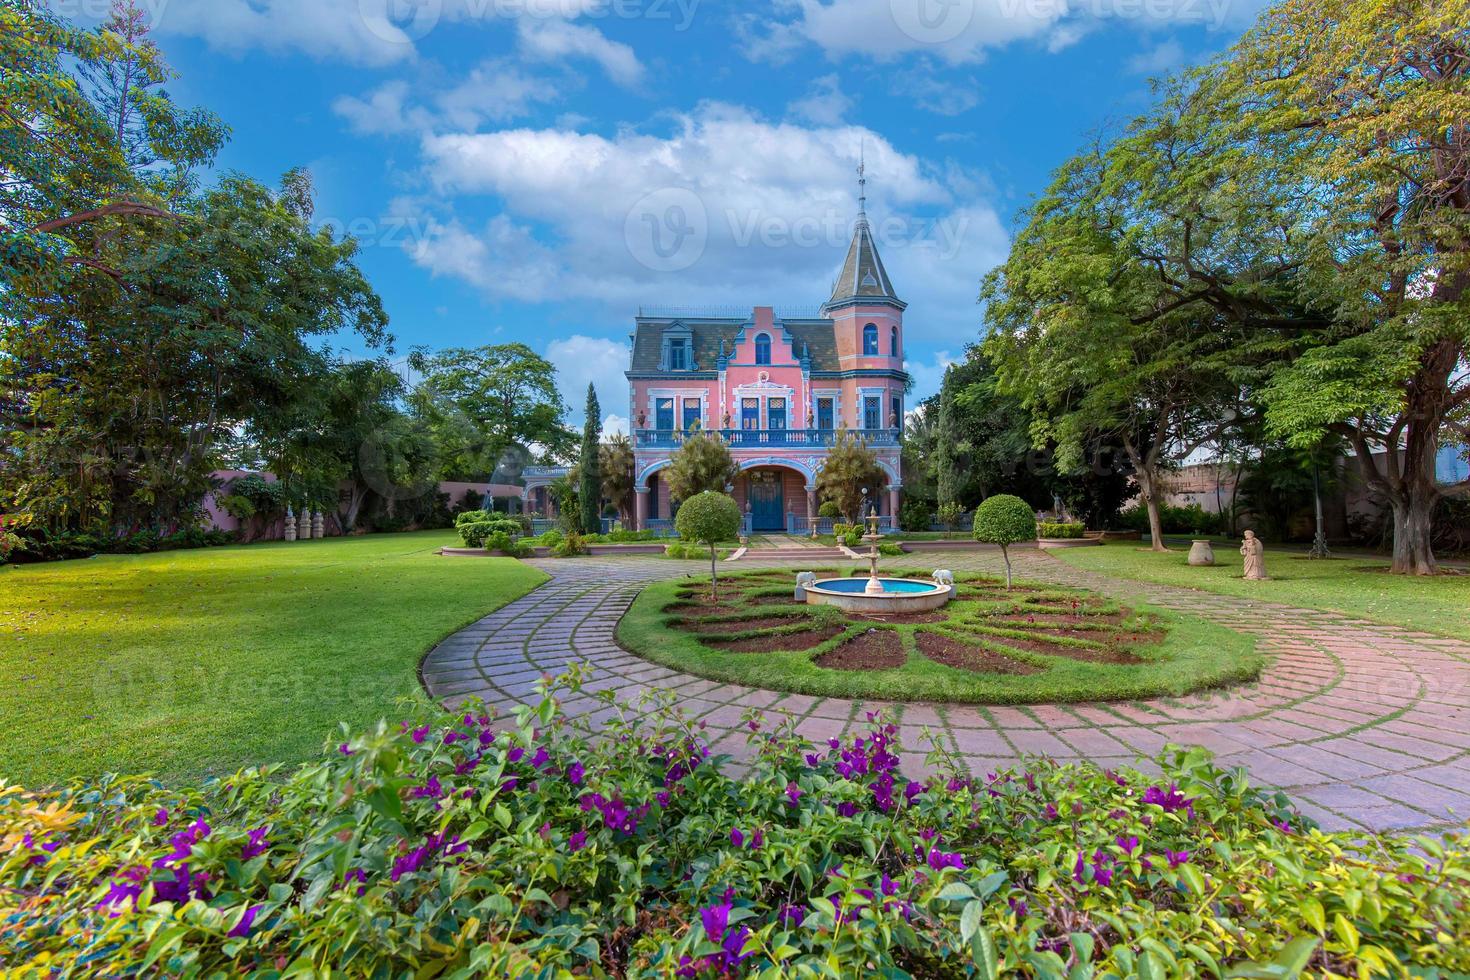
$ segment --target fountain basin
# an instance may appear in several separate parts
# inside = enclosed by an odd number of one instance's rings
[[[806,602],[810,604],[831,605],[851,612],[881,614],[924,612],[935,610],[945,605],[954,595],[954,587],[921,580],[894,578],[878,578],[884,591],[876,593],[866,591],[871,579],[867,577],[849,577],[818,580],[805,586]]]

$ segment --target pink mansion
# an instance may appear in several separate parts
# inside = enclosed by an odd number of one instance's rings
[[[733,490],[752,531],[806,533],[818,510],[814,482],[837,432],[846,429],[866,440],[889,475],[887,493],[874,495],[880,515],[896,515],[901,495],[900,438],[904,407],[903,310],[879,255],[865,214],[860,210],[851,244],[829,300],[813,315],[786,317],[770,306],[757,306],[746,315],[736,312],[661,316],[640,310],[633,335],[629,378],[635,459],[636,514],[639,529],[663,526],[672,516],[667,483],[659,477],[685,434],[693,428],[719,430],[742,471]]]

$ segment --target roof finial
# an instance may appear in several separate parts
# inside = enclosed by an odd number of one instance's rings
[[[866,184],[865,167],[865,134],[860,140],[860,162],[857,170],[860,195],[859,198],[859,216],[865,216],[866,206],[866,195],[865,188]]]

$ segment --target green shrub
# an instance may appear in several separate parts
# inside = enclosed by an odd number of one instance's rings
[[[934,519],[934,510],[929,502],[918,498],[907,498],[901,503],[899,519],[900,528],[904,531],[915,532],[925,532],[929,531]]]
[[[936,519],[945,531],[947,537],[960,525],[964,515],[964,509],[960,504],[953,502],[939,506],[936,513]]]
[[[564,539],[552,547],[552,554],[559,558],[568,558],[589,554],[588,545],[583,535],[575,532],[568,532]]]
[[[485,522],[491,520],[491,513],[484,510],[467,510],[460,513],[455,516],[455,527],[457,528],[468,524]]]
[[[1163,533],[1170,534],[1205,536],[1221,533],[1224,527],[1224,518],[1219,514],[1207,511],[1198,503],[1185,506],[1160,504],[1160,519]],[[1149,532],[1147,508],[1140,502],[1121,511],[1118,520],[1125,529]]]
[[[822,518],[833,519],[837,519],[842,517],[841,509],[837,503],[833,501],[824,501],[820,506],[818,512],[818,516]]]
[[[473,706],[454,716],[423,715],[334,738],[324,759],[296,770],[257,768],[188,788],[110,776],[100,783],[35,793],[0,788],[0,951],[16,976],[277,976],[289,966],[297,975],[550,977],[791,976],[1037,977],[1400,976],[1449,977],[1470,971],[1470,846],[1463,831],[1416,839],[1320,833],[1280,796],[1259,793],[1240,772],[1222,773],[1203,750],[1165,750],[1156,776],[1045,760],[976,778],[936,745],[932,776],[907,783],[898,767],[898,732],[880,716],[834,746],[811,747],[786,723],[747,714],[745,762],[736,776],[665,699],[658,711],[619,711],[614,692],[596,692],[608,721],[563,720],[550,697],[501,721]]]
[[[508,534],[502,530],[492,531],[485,539],[484,546],[488,551],[500,552],[508,556],[516,558],[524,558],[532,556],[533,549],[522,541],[519,537]]]
[[[878,549],[880,555],[888,557],[898,557],[907,554],[899,544],[890,542],[879,542]]]
[[[520,538],[522,531],[521,522],[515,518],[504,515],[488,514],[483,511],[465,513],[456,518],[456,529],[467,548],[487,547],[485,543],[491,536],[497,535],[512,538]]]
[[[1085,537],[1085,525],[1081,523],[1043,521],[1036,524],[1037,537],[1051,539],[1079,539]]]
[[[856,548],[861,545],[863,536],[866,532],[865,526],[858,524],[834,523],[833,528],[834,537],[839,544],[843,544],[850,548]]]
[[[604,536],[608,542],[622,543],[645,542],[657,540],[657,535],[651,530],[636,531],[629,529],[616,529]]]
[[[1007,588],[1012,585],[1012,572],[1008,549],[1010,545],[1037,539],[1037,525],[1034,512],[1025,501],[1013,495],[999,494],[986,499],[976,510],[973,526],[973,535],[976,540],[986,543],[998,544],[1002,550],[1006,568]]]

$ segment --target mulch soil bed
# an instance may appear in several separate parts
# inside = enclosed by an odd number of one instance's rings
[[[901,668],[907,660],[900,635],[892,630],[870,629],[824,654],[816,660],[818,666],[829,669],[846,670],[883,670]]]
[[[967,643],[932,631],[918,631],[915,635],[915,642],[919,652],[929,659],[947,667],[979,673],[1006,674],[1031,674],[1039,672],[1041,668],[1000,655],[971,643]]]
[[[829,627],[825,628],[790,633],[775,633],[735,640],[709,640],[705,645],[722,650],[734,652],[743,652],[803,651],[817,647],[842,631],[840,627]]]

